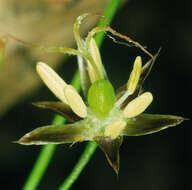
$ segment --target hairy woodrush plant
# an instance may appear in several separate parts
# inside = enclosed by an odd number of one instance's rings
[[[119,168],[119,149],[123,141],[123,136],[139,136],[154,133],[167,128],[178,124],[186,119],[178,116],[169,115],[149,114],[143,113],[151,103],[153,101],[153,97],[151,93],[142,91],[142,86],[150,71],[159,52],[153,56],[142,46],[128,37],[118,33],[108,26],[99,26],[94,28],[90,31],[85,39],[81,38],[79,31],[80,25],[83,19],[90,14],[86,13],[78,17],[74,25],[74,35],[78,49],[59,47],[54,47],[46,48],[38,45],[38,48],[48,51],[55,51],[78,56],[78,64],[80,72],[81,82],[83,92],[85,100],[83,100],[74,87],[68,84],[54,71],[47,65],[41,62],[37,63],[36,69],[39,75],[44,82],[60,101],[56,102],[37,102],[33,105],[43,108],[50,109],[65,117],[72,123],[64,125],[51,125],[38,128],[28,133],[18,140],[17,143],[28,145],[33,145],[71,143],[75,143],[85,141],[95,141],[105,154],[108,162],[118,175]],[[135,58],[133,69],[127,82],[124,86],[120,87],[116,92],[108,79],[107,74],[102,63],[99,50],[93,37],[96,33],[105,31],[119,37],[138,47],[152,58],[142,66],[142,61],[140,55]]]

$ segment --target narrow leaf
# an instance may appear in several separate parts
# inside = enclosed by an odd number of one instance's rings
[[[134,118],[129,119],[127,122],[127,127],[122,131],[122,135],[129,136],[138,136],[145,135],[153,133],[166,129],[166,128],[175,126],[179,124],[185,120],[187,120],[188,119],[181,117],[172,115],[168,115],[150,114],[142,114]]]

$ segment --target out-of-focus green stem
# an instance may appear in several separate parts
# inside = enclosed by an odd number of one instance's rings
[[[39,184],[43,175],[45,172],[55,151],[56,145],[45,145],[42,149],[36,161],[26,182],[23,187],[23,190],[35,190]],[[78,177],[91,158],[97,147],[97,144],[94,142],[89,142],[79,160],[70,174],[66,179],[62,185],[60,186],[59,190],[68,190]],[[111,0],[104,14],[107,19],[108,19],[109,23],[111,22],[119,6],[121,0]],[[74,76],[73,81],[72,79],[72,84],[79,92],[80,88],[80,81],[79,72],[77,71]],[[95,36],[95,38],[97,43],[100,48],[104,38],[104,33],[100,33]],[[65,122],[65,119],[59,116],[55,116],[54,120],[53,120],[52,124],[60,124]],[[100,20],[99,26],[104,25],[104,21]]]

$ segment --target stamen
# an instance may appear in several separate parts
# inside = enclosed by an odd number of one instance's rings
[[[103,70],[101,58],[99,50],[95,41],[93,37],[90,41],[90,50],[91,56],[92,56],[97,68],[98,68],[99,74],[102,79],[104,77],[103,72]]]
[[[119,119],[118,119],[112,123],[107,126],[105,130],[104,135],[107,136],[111,137],[113,139],[117,138],[120,134],[123,129],[125,128],[126,124],[126,122],[121,118]]]
[[[37,63],[36,69],[39,75],[43,81],[47,86],[55,95],[55,96],[63,102],[67,104],[69,104],[68,103],[63,92],[63,88],[67,85],[63,79],[50,67],[46,64],[42,62],[38,62],[40,63]]]
[[[126,92],[123,94],[121,98],[119,98],[115,104],[115,107],[120,108],[122,104],[128,97],[130,95],[128,91],[124,91]]]
[[[88,64],[87,62],[88,66],[88,72],[91,83],[93,83],[100,78],[98,76],[97,74],[94,69],[94,68],[90,62],[88,61],[87,60]]]
[[[73,86],[69,85],[68,85],[63,89],[64,93],[69,105],[75,114],[76,114],[80,117],[83,118],[87,116],[87,110],[86,106],[81,97],[77,92]]]
[[[146,92],[144,93],[130,102],[125,108],[123,112],[124,116],[124,117],[129,118],[135,117],[145,111],[145,110],[151,103],[153,99],[153,97],[151,93],[150,92]]]
[[[134,66],[129,79],[127,85],[127,87],[129,94],[132,94],[135,90],[137,86],[140,76],[142,68],[142,61],[140,56],[137,56],[134,63]]]

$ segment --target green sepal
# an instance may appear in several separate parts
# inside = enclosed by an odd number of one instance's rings
[[[157,132],[169,128],[167,127],[172,127],[177,125],[184,121],[188,119],[181,117],[172,115],[168,115],[150,114],[142,114],[134,118],[132,118],[127,120],[127,125],[124,130],[123,130],[121,135],[130,136],[138,136],[145,135]]]
[[[111,139],[110,137],[95,137],[94,139],[97,143],[103,152],[104,152],[108,162],[110,165],[114,170],[118,177],[119,167],[120,158],[119,155],[119,150],[121,145],[123,141],[123,137],[120,137],[119,135],[119,137],[115,139]]]
[[[59,114],[64,117],[69,121],[71,122],[78,121],[81,119],[80,117],[75,114],[72,110],[70,106],[62,102],[50,101],[44,101],[40,102],[36,102],[32,103],[34,106],[45,109],[49,109]]]
[[[100,79],[93,83],[89,89],[88,94],[88,102],[93,112],[95,112],[98,116],[103,117],[107,116],[108,115],[110,110],[113,108],[115,101],[115,93],[113,87],[109,81],[108,80]]]
[[[34,130],[28,133],[18,140],[16,143],[27,145],[33,145],[54,144],[73,143],[89,140],[89,139],[86,135],[86,131],[84,122],[82,121],[72,124],[62,125],[53,125],[41,127]]]

